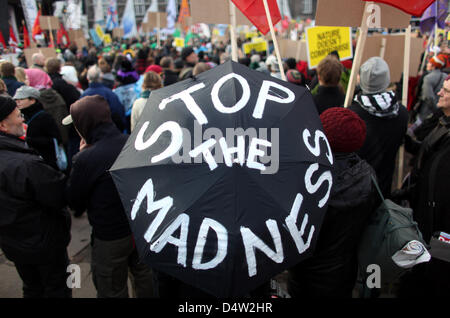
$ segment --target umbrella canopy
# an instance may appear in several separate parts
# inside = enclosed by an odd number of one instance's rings
[[[314,248],[326,208],[332,182],[331,169],[333,157],[311,95],[307,89],[252,70],[238,63],[229,61],[200,75],[152,92],[137,126],[111,169],[111,173],[123,203],[141,258],[152,267],[218,297],[243,296],[277,274],[310,256]]]

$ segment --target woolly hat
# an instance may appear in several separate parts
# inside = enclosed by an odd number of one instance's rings
[[[363,146],[366,136],[366,124],[356,113],[348,109],[341,107],[334,107],[328,109],[321,114],[320,117],[324,130],[324,132],[330,144],[330,146],[333,152],[344,153],[349,153],[357,151]]]
[[[290,82],[299,85],[303,84],[302,83],[302,76],[300,72],[296,70],[292,69],[291,69],[286,72],[286,77],[289,83]]]
[[[440,54],[432,57],[429,61],[430,63],[438,69],[440,69],[446,66],[446,57],[444,54]]]
[[[359,74],[360,74],[360,85],[362,90],[364,94],[373,94],[380,93],[384,91],[389,87],[390,81],[390,73],[388,64],[380,57],[373,57],[369,59],[361,66]]]
[[[158,65],[155,64],[153,65],[148,66],[146,70],[145,69],[145,73],[150,72],[148,71],[152,71],[158,74],[161,74],[163,71],[162,67]]]
[[[16,106],[16,104],[14,100],[8,97],[0,96],[0,121],[2,121],[6,118],[15,110]]]

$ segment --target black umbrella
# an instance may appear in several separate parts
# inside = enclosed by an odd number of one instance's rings
[[[152,92],[138,124],[112,168],[111,172],[130,222],[141,258],[152,267],[200,289],[219,297],[243,296],[277,274],[310,256],[313,251],[325,211],[332,180],[330,169],[333,158],[310,93],[305,88],[285,82],[230,61],[192,78]]]

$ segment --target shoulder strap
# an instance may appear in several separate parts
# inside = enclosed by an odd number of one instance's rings
[[[44,110],[40,110],[40,111],[34,114],[26,123],[28,125],[39,115],[44,112],[42,111]]]
[[[372,174],[370,175],[372,180],[372,181],[376,188],[378,193],[380,196],[383,202],[385,200],[383,195],[380,189],[378,184],[377,184],[376,180]]]

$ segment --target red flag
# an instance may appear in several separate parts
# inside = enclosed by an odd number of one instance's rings
[[[10,24],[9,41],[9,46],[12,47],[17,48],[18,46],[17,38],[16,37],[13,30],[12,26]]]
[[[32,31],[32,37],[35,42],[35,36],[39,34],[42,34],[42,29],[41,31],[40,23],[41,9],[38,12],[37,16],[34,23]]]
[[[6,49],[7,46],[3,36],[3,34],[0,30],[0,42],[3,46],[3,49]]]
[[[382,3],[393,6],[405,12],[414,16],[421,17],[426,9],[436,0],[374,0],[376,1],[370,0],[362,0],[365,1],[370,1]]]
[[[57,43],[58,45],[62,45],[63,47],[67,47],[70,43],[69,36],[62,23],[60,23],[60,27],[57,32]]]
[[[29,47],[30,46],[30,42],[29,35],[28,31],[24,22],[22,20],[23,28],[23,33],[24,45],[24,49]]]
[[[270,31],[270,29],[266,15],[263,0],[231,0],[236,6],[256,27],[261,33],[266,34]],[[281,19],[281,15],[276,0],[267,0],[272,20],[273,25],[277,24]]]

